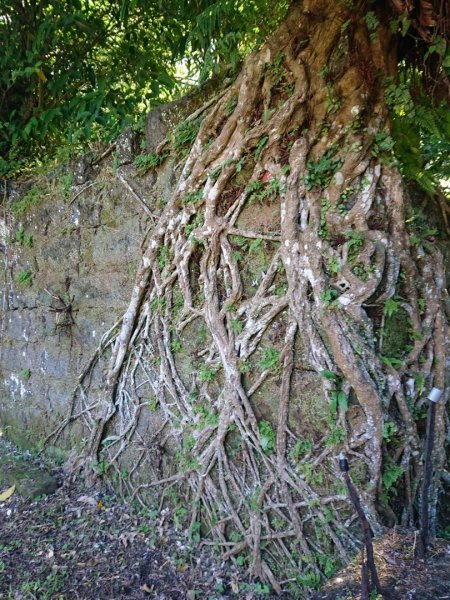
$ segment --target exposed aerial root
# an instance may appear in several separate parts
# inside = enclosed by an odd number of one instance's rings
[[[312,588],[335,567],[330,555],[344,560],[359,544],[353,516],[336,468],[336,455],[343,449],[360,475],[360,493],[374,532],[382,528],[379,513],[380,493],[388,488],[382,474],[390,469],[390,485],[404,478],[404,522],[412,522],[421,470],[422,436],[418,429],[424,385],[444,387],[445,328],[440,311],[444,284],[442,255],[428,244],[411,244],[404,218],[410,206],[397,170],[390,160],[380,160],[375,133],[385,134],[387,121],[381,88],[367,93],[362,74],[345,58],[331,77],[324,70],[337,43],[351,35],[388,72],[385,30],[373,41],[363,22],[337,2],[325,36],[312,26],[313,16],[294,11],[268,44],[248,58],[240,76],[207,111],[182,169],[175,192],[153,228],[138,268],[129,306],[120,323],[107,334],[80,379],[69,416],[50,437],[55,440],[72,421],[83,418],[89,437],[78,465],[107,465],[119,478],[124,491],[143,504],[149,497],[174,498],[181,493],[189,504],[191,531],[201,522],[202,534],[213,537],[226,557],[245,561],[252,575],[269,582],[278,593],[294,579],[298,587]],[[293,388],[294,372],[314,373],[325,398],[325,416],[316,416],[324,431],[307,436],[308,423],[293,422],[292,403],[302,404],[302,392]],[[386,322],[400,309],[405,316],[406,346],[401,356],[387,354]],[[104,389],[91,399],[90,376],[101,360],[108,359]],[[257,401],[261,389],[277,390],[274,415],[264,416]],[[269,227],[248,216],[253,210],[273,215]],[[388,458],[385,448],[396,434],[396,459]],[[437,426],[439,440],[446,434],[442,407]],[[190,370],[183,361],[184,344],[192,354]],[[124,473],[125,456],[132,456],[133,468]],[[144,424],[153,410],[152,429]],[[353,19],[351,28],[341,28],[346,19]]]

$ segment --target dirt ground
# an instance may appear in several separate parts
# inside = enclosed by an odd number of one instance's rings
[[[221,562],[213,547],[187,535],[182,523],[182,511],[174,515],[165,510],[158,512],[127,505],[106,488],[86,489],[81,482],[68,480],[60,469],[54,468],[52,474],[60,485],[55,493],[28,500],[16,492],[0,504],[0,598],[7,600],[96,600],[145,599],[210,600],[274,598],[268,586],[247,581],[244,572],[231,564]],[[438,539],[433,543],[426,562],[414,560],[414,533],[392,530],[375,542],[375,552],[380,579],[387,598],[403,600],[450,600],[450,540]],[[357,600],[361,598],[359,591],[360,567],[357,558],[311,597],[317,600]],[[20,453],[8,445],[8,458],[17,459]],[[283,595],[284,600],[302,598],[297,595]],[[0,494],[5,491],[5,480],[0,487]],[[44,466],[40,461],[33,460],[35,466]],[[6,452],[4,443],[0,451]]]
[[[413,532],[403,532],[393,529],[379,539],[374,541],[374,551],[377,569],[383,591],[383,597],[387,600],[443,600],[450,599],[450,541],[437,538],[431,544],[425,561],[414,559],[414,552],[417,535]],[[361,562],[356,559],[330,580],[319,593],[313,596],[313,600],[361,600],[360,585]],[[373,595],[378,600],[379,596]]]
[[[211,547],[189,537],[183,527],[181,510],[175,515],[163,509],[159,512],[137,507],[132,508],[106,488],[86,489],[81,481],[69,481],[60,469],[53,469],[52,474],[60,484],[56,492],[33,499],[27,499],[20,496],[17,490],[6,500],[0,503],[0,600],[104,600],[137,599],[218,600],[232,598],[254,599],[271,597],[268,587],[245,579],[245,572],[230,564],[221,562]],[[19,452],[3,442],[0,446],[0,452],[14,463],[23,462]],[[44,467],[40,460],[29,461],[35,466]],[[9,483],[0,485],[0,495]]]

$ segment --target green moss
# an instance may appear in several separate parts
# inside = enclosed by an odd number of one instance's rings
[[[391,357],[399,359],[405,355],[405,351],[411,343],[410,336],[410,323],[408,314],[403,308],[399,308],[396,312],[385,318],[384,333],[382,349],[382,354],[387,357]]]
[[[11,210],[16,216],[22,215],[27,212],[30,207],[39,204],[43,200],[47,192],[48,191],[39,187],[35,186],[30,189],[21,199],[16,201],[11,204]]]

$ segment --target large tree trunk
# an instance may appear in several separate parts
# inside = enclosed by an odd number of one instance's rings
[[[384,503],[383,513],[393,513],[387,493],[402,483],[394,507],[405,524],[413,524],[422,460],[423,406],[419,403],[422,385],[444,388],[444,325],[440,306],[444,282],[442,256],[432,243],[411,245],[405,222],[411,205],[390,152],[389,121],[384,99],[385,78],[395,75],[396,58],[387,16],[380,11],[375,22],[349,3],[325,0],[308,2],[291,10],[285,22],[261,50],[249,56],[239,77],[208,110],[183,167],[175,193],[156,224],[138,270],[130,304],[114,342],[102,412],[83,457],[97,459],[106,430],[118,433],[101,452],[114,464],[132,441],[142,449],[140,460],[149,462],[154,481],[137,486],[131,473],[125,483],[138,499],[146,489],[179,488],[190,500],[192,524],[200,520],[230,558],[247,553],[250,572],[281,590],[280,580],[296,580],[297,586],[311,587],[332,570],[330,555],[343,559],[359,544],[350,524],[351,511],[337,471],[336,457],[341,450],[348,454],[373,531],[381,530],[380,496]],[[302,392],[292,386],[293,371],[315,372],[326,401],[325,415],[317,416],[324,430],[305,439],[310,424],[292,422],[292,403],[303,404]],[[198,370],[190,379],[179,373],[179,341],[194,323],[203,336],[197,347]],[[153,395],[163,417],[162,425],[148,441],[136,434],[144,398]],[[262,419],[256,394],[270,379],[277,388],[277,420]],[[386,349],[394,314],[404,336],[404,345],[391,356]],[[157,478],[151,451],[172,451],[170,471]],[[438,438],[442,442],[445,428],[442,404],[438,416]],[[264,228],[258,214],[272,214],[271,226]],[[82,387],[83,402],[89,389]],[[318,398],[317,413],[324,410]]]

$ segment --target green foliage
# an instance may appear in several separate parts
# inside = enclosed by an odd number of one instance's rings
[[[243,322],[237,319],[231,319],[230,322],[230,327],[233,332],[237,334],[241,333],[244,327],[244,326]]]
[[[17,216],[23,215],[30,207],[39,204],[43,199],[47,192],[48,191],[43,188],[37,186],[31,188],[20,200],[14,201],[11,205],[11,211]]]
[[[209,382],[213,381],[215,377],[216,371],[204,363],[199,367],[198,374],[199,380],[203,382]]]
[[[27,381],[30,379],[31,375],[31,370],[29,368],[22,370],[19,374],[19,378],[23,381]]]
[[[21,224],[12,242],[14,242],[18,243],[22,246],[29,247],[27,248],[32,248],[33,246],[33,235],[31,234],[26,234],[23,225]]]
[[[342,378],[331,371],[327,370],[322,370],[320,373],[321,376],[331,381],[335,384],[335,389],[329,392],[330,403],[329,407],[331,416],[335,418],[338,408],[345,412],[349,411],[348,410],[348,403],[347,396],[342,389]]]
[[[331,430],[330,434],[329,434],[325,440],[325,444],[327,447],[331,447],[341,443],[345,438],[345,431],[342,427],[338,426],[334,426]]]
[[[196,192],[192,191],[187,193],[183,198],[182,201],[183,204],[189,204],[187,203],[195,204],[203,198],[203,190],[199,190]]]
[[[194,230],[202,226],[204,222],[204,217],[203,213],[199,212],[194,217],[194,218],[191,223],[187,224],[185,227],[185,233],[188,238],[191,235]]]
[[[384,132],[378,132],[375,136],[374,141],[371,152],[373,157],[380,158],[382,162],[388,164],[391,160],[392,153],[394,146],[394,140],[388,133]]]
[[[279,194],[283,192],[280,182],[277,178],[272,178],[264,185],[260,180],[256,180],[252,182],[247,186],[246,190],[249,195],[249,201],[251,202],[256,199],[262,204],[264,201],[273,202],[278,198]]]
[[[401,368],[403,365],[403,360],[400,359],[396,357],[390,356],[380,355],[380,358],[381,362],[388,366],[389,368],[396,369]]]
[[[404,469],[401,467],[396,465],[391,458],[387,459],[382,475],[382,480],[384,488],[388,493],[394,485],[400,478],[404,474]]]
[[[168,250],[170,249],[165,246],[163,246],[159,248],[157,255],[157,261],[160,268],[160,269],[164,269],[164,267],[168,264],[169,260],[170,251]]]
[[[399,303],[395,300],[392,298],[390,298],[385,301],[384,310],[383,308],[384,313],[387,317],[391,317],[398,312],[399,308]]]
[[[391,442],[395,437],[398,431],[398,428],[396,424],[392,421],[386,421],[383,425],[383,433],[382,431],[383,438],[387,443]]]
[[[27,287],[31,287],[33,279],[33,275],[32,271],[28,269],[29,270],[23,270],[19,272],[15,278],[16,283]]]
[[[261,420],[258,424],[258,429],[259,429],[261,445],[265,454],[270,455],[275,451],[276,445],[276,435],[274,430],[272,426],[269,422],[265,420]]]
[[[172,138],[172,145],[176,153],[184,157],[188,152],[196,137],[204,117],[205,116],[200,116],[200,117],[182,122],[174,130]]]
[[[333,289],[328,289],[322,293],[321,294],[321,298],[323,302],[325,307],[330,308],[334,307],[336,303],[337,298],[339,297],[339,293],[337,290]]]
[[[307,163],[308,173],[304,178],[305,183],[308,190],[311,190],[316,187],[323,189],[327,188],[333,176],[343,163],[342,158],[336,156],[336,148],[332,147],[327,150],[321,158],[316,161],[310,159]]]
[[[242,4],[229,0],[223,0],[209,1],[201,0],[196,4],[201,8],[197,17],[195,25],[186,41],[190,63],[200,68],[200,81],[205,81],[209,76],[223,73],[225,67],[233,69],[238,65],[243,55],[261,42],[273,31],[275,26],[284,15],[289,3],[284,0],[273,2],[265,0],[250,0]],[[186,3],[191,10],[191,3]]]
[[[173,339],[171,342],[171,349],[173,352],[177,352],[181,351],[183,346],[181,340],[177,339]]]
[[[53,154],[56,146],[68,141],[77,151],[84,141],[107,131],[105,137],[112,136],[129,121],[128,116],[139,103],[151,100],[171,91],[175,84],[170,60],[177,37],[170,32],[170,22],[161,18],[160,8],[136,0],[127,14],[127,29],[120,8],[123,3],[118,0],[83,2],[76,0],[45,0],[31,3],[25,11],[18,0],[7,0],[2,4],[1,37],[6,41],[0,56],[0,92],[2,99],[0,114],[0,149],[3,154],[9,154],[9,165],[5,160],[0,170],[6,171],[14,160],[20,160],[24,152],[43,146],[48,154]]]
[[[267,348],[264,352],[262,357],[259,361],[258,364],[262,370],[275,370],[279,365],[280,353],[278,349],[271,347],[273,348]]]
[[[202,81],[211,76],[234,68],[245,54],[267,37],[285,13],[288,1],[249,0],[244,5],[230,0],[215,0],[151,2],[144,0],[93,0],[87,3],[76,0],[44,0],[28,4],[25,11],[20,0],[3,0],[0,36],[3,41],[0,60],[0,154],[6,158],[0,160],[0,175],[21,168],[28,153],[45,160],[58,155],[66,160],[84,149],[91,140],[110,140],[138,114],[186,89],[194,78]]]
[[[268,136],[264,136],[259,140],[255,153],[255,163],[259,160],[264,148],[266,145],[268,141],[269,137]]]
[[[219,415],[209,406],[200,405],[195,407],[195,413],[198,418],[198,429],[204,429],[207,425],[213,426],[217,426],[219,419]],[[193,439],[193,443],[195,443],[195,439]]]
[[[341,104],[340,98],[336,94],[335,90],[332,85],[333,84],[327,83],[327,98],[325,101],[325,106],[328,114],[332,114],[336,112],[340,108]]]
[[[290,450],[289,455],[295,462],[299,462],[305,455],[312,451],[313,447],[313,442],[309,439],[300,439],[295,443],[294,447]]]
[[[332,413],[336,413],[337,409],[340,408],[345,412],[349,411],[348,410],[348,405],[346,393],[341,390],[334,390],[330,392],[330,409]]]
[[[167,153],[163,153],[159,154],[155,153],[148,154],[142,154],[137,156],[134,160],[134,164],[139,172],[142,174],[149,170],[150,168],[154,168],[160,165],[167,157]]]
[[[448,158],[450,151],[450,112],[445,102],[437,103],[422,88],[419,82],[420,74],[417,70],[401,72],[399,81],[388,80],[386,88],[386,101],[391,111],[393,122],[392,128],[393,150],[402,172],[405,177],[416,182],[421,188],[429,194],[433,194],[437,186],[442,185],[447,186],[450,178],[450,162]]]
[[[347,242],[348,252],[348,257],[351,262],[357,255],[359,250],[361,249],[364,244],[364,233],[353,230],[349,230],[345,232],[345,237]]]
[[[311,588],[316,589],[320,587],[321,580],[319,575],[315,572],[311,571],[307,571],[297,576],[297,581],[300,585]]]

